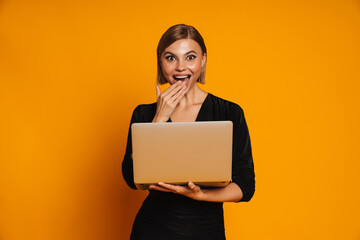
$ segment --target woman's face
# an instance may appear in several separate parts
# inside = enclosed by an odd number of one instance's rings
[[[178,40],[165,49],[160,58],[162,71],[165,78],[170,84],[174,84],[178,81],[184,81],[189,80],[187,84],[187,90],[193,87],[200,75],[202,67],[206,64],[206,54],[203,54],[200,45],[195,41],[191,39],[182,39]]]

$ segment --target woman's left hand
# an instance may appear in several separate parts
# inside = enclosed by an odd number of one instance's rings
[[[153,184],[149,186],[149,189],[154,190],[166,192],[172,192],[178,194],[180,194],[193,199],[196,200],[202,200],[203,198],[204,193],[200,187],[196,185],[192,182],[188,182],[187,186],[183,186],[170,184],[160,182],[158,185],[153,185]]]

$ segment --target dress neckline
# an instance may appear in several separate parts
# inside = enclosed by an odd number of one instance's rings
[[[207,95],[203,102],[202,103],[199,111],[195,120],[195,122],[199,120],[200,113],[202,112],[203,108],[203,107],[205,103],[208,99],[210,95],[210,93],[207,93]],[[168,122],[172,122],[171,117],[169,117]]]

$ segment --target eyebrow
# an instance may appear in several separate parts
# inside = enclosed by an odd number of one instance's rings
[[[195,51],[193,50],[192,50],[188,52],[184,55],[187,55],[191,53],[199,54]],[[168,51],[163,54],[164,55],[169,54],[174,55],[176,55]]]

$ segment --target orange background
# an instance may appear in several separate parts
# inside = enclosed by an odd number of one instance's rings
[[[228,203],[224,204],[226,232],[228,240],[245,239],[360,239],[360,199],[359,184],[360,156],[359,147],[360,98],[360,1],[351,0],[321,0],[183,1],[133,1],[36,0],[30,1],[0,0],[0,240],[79,240],[105,240],[128,239],[134,217],[146,193],[128,189],[121,176],[121,165],[131,113],[137,104],[155,102],[156,57],[155,50],[162,33],[173,24],[184,23],[194,25],[204,37],[208,50],[207,81],[204,89],[218,96],[236,102],[244,109],[252,140],[256,177],[256,194],[250,203]]]

